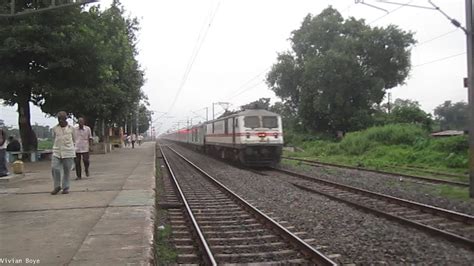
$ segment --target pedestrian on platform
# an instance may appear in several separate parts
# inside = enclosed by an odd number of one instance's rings
[[[129,140],[130,136],[126,134],[124,136],[124,143],[125,147],[128,147],[129,143]]]
[[[54,188],[51,194],[56,195],[61,189],[61,179],[62,181],[62,194],[68,194],[70,188],[69,183],[70,173],[74,163],[74,159],[76,155],[75,150],[75,132],[72,126],[68,125],[67,118],[67,112],[61,111],[57,113],[58,124],[52,128],[54,138],[52,162],[52,173]]]
[[[134,148],[135,143],[137,139],[137,137],[135,133],[132,133],[131,138],[132,148]]]
[[[6,148],[7,144],[6,140],[6,132],[2,129],[4,128],[0,128],[0,177],[3,177],[8,176],[8,171],[6,163]]]
[[[93,140],[90,127],[87,126],[83,117],[78,118],[78,126],[74,128],[75,132],[76,141],[75,145],[76,151],[75,167],[76,171],[76,180],[81,180],[82,176],[81,157],[84,164],[85,175],[89,178],[89,167],[90,163],[89,158],[89,152],[91,148],[92,144],[92,140]]]
[[[140,147],[143,141],[144,137],[140,134],[139,136],[138,134],[138,143]]]

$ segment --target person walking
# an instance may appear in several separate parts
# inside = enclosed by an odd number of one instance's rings
[[[4,177],[9,175],[6,163],[6,150],[7,144],[6,140],[7,140],[6,136],[6,132],[2,129],[4,128],[0,128],[0,177]]]
[[[137,139],[137,137],[135,133],[132,133],[131,138],[132,150],[134,147],[135,143]]]
[[[78,120],[78,126],[74,128],[75,132],[76,142],[75,150],[76,154],[75,164],[76,174],[76,180],[81,180],[82,176],[81,157],[84,164],[85,175],[89,178],[89,164],[90,166],[89,155],[90,148],[92,145],[92,136],[90,127],[86,126],[84,118],[80,117]]]
[[[75,136],[74,128],[67,123],[67,115],[65,111],[61,111],[57,113],[58,124],[52,128],[54,138],[52,162],[51,164],[54,189],[50,194],[55,195],[61,190],[61,179],[62,179],[62,194],[68,194],[70,188],[69,183],[70,173],[74,163],[74,159],[76,155],[75,150]],[[61,178],[61,169],[63,173]]]

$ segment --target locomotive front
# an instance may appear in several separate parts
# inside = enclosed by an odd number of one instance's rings
[[[236,120],[238,129],[236,143],[240,147],[239,160],[243,163],[249,165],[272,165],[278,163],[281,158],[283,143],[283,134],[281,116],[275,113],[264,110],[247,110],[241,113],[240,113]]]

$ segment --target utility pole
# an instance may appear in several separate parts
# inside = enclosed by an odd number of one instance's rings
[[[474,29],[473,10],[473,0],[466,0],[466,31],[467,47],[468,79],[468,92],[469,114],[469,177],[470,185],[469,194],[470,198],[474,198],[474,71],[474,67],[473,65],[474,61],[473,56],[474,36],[472,30]]]
[[[205,107],[206,111],[206,121],[208,121],[208,107]]]

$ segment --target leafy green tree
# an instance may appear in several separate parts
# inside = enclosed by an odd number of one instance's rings
[[[463,130],[467,129],[469,120],[468,115],[469,113],[468,108],[468,104],[465,102],[461,102],[453,103],[450,101],[445,101],[444,103],[436,107],[434,111],[435,117],[440,123],[441,129],[444,130],[452,129]]]
[[[25,150],[37,149],[36,137],[31,127],[29,106],[30,102],[41,107],[44,112],[53,115],[62,109],[76,116],[85,116],[93,128],[96,120],[100,119],[110,125],[123,121],[144,95],[140,89],[144,82],[143,73],[134,57],[137,53],[135,46],[136,38],[135,33],[138,29],[137,19],[124,18],[124,12],[119,2],[115,0],[112,7],[102,12],[97,8],[91,8],[89,12],[83,12],[79,7],[72,7],[11,19],[0,20],[0,98],[10,105],[17,104],[18,108],[21,137]]]
[[[292,50],[278,55],[276,62],[267,76],[267,82],[271,89],[289,106],[296,111],[307,129],[322,131],[344,131],[360,129],[372,124],[372,115],[375,111],[373,107],[381,102],[385,94],[386,90],[403,83],[410,70],[410,52],[408,48],[415,43],[412,33],[405,32],[392,25],[382,28],[368,26],[364,20],[358,20],[351,18],[344,20],[338,11],[329,7],[316,17],[306,16],[300,28],[294,31],[291,36]]]
[[[147,109],[146,105],[142,104],[141,104],[139,109],[138,122],[138,128],[140,133],[143,133],[147,131],[150,127],[152,119],[152,116],[153,112]]]
[[[391,122],[398,123],[410,123],[423,125],[427,130],[431,129],[432,122],[431,115],[425,112],[421,109],[420,105],[417,101],[413,101],[408,99],[405,100],[401,99],[396,99],[393,104],[391,112],[389,116]]]
[[[17,105],[20,133],[24,150],[33,150],[37,148],[37,141],[30,122],[30,103],[40,106],[44,104],[46,96],[57,93],[58,88],[53,85],[53,80],[61,80],[65,83],[69,82],[80,81],[78,71],[74,71],[76,76],[68,70],[76,67],[81,70],[69,54],[69,49],[74,49],[74,38],[79,30],[82,16],[79,8],[70,7],[64,9],[38,14],[0,20],[0,97],[8,105]],[[63,76],[57,76],[57,72],[63,72]]]

